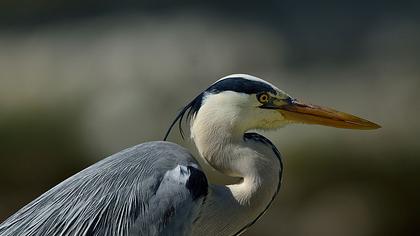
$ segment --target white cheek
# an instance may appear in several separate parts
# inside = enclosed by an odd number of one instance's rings
[[[255,118],[254,116],[255,121],[255,125],[257,128],[266,129],[278,128],[283,126],[287,123],[283,116],[277,111],[258,108],[258,109],[260,109],[253,114],[257,114]]]
[[[204,100],[197,117],[192,124],[191,134],[193,138],[195,133],[209,132],[213,130],[220,130],[222,126],[227,129],[234,127],[241,132],[252,129],[274,129],[284,126],[287,122],[278,111],[260,108],[261,104],[257,100],[255,95],[242,94],[229,91],[226,91],[221,93],[208,95]]]

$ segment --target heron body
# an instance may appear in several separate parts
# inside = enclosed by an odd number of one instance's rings
[[[165,142],[149,142],[124,150],[105,159],[85,169],[64,181],[39,197],[16,213],[0,226],[1,235],[26,235],[174,235],[168,230],[175,230],[181,235],[186,235],[191,231],[192,221],[197,217],[197,213],[207,192],[207,181],[197,164],[187,150],[173,143]],[[176,216],[177,222],[170,219]]]
[[[300,103],[268,82],[249,75],[239,74],[225,77],[217,81],[200,94],[182,109],[166,135],[179,120],[182,135],[181,123],[185,115],[190,122],[190,132],[199,154],[206,164],[225,175],[238,178],[239,182],[228,185],[209,184],[205,175],[198,163],[188,150],[174,143],[163,141],[148,142],[129,148],[100,161],[65,180],[18,211],[0,225],[0,235],[144,235],[239,235],[259,219],[267,210],[279,191],[283,169],[280,154],[276,148],[268,139],[252,130],[277,129],[289,123],[303,123],[320,124],[343,128],[364,129],[379,128],[376,124],[351,115],[326,108]]]

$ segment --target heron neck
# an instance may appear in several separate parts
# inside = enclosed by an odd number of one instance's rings
[[[257,142],[246,142],[243,137],[244,133],[237,133],[233,132],[235,127],[229,127],[228,121],[214,130],[210,130],[195,132],[196,130],[192,129],[192,134],[201,157],[205,159],[207,164],[226,175],[241,178],[241,182],[230,185],[211,185],[209,193],[204,205],[201,216],[194,231],[194,235],[233,235],[245,227],[250,224],[266,210],[276,194],[279,187],[281,166],[279,160],[273,152],[272,148]],[[219,212],[223,212],[222,216]]]

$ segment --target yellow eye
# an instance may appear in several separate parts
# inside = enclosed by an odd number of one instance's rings
[[[267,103],[269,100],[269,95],[265,93],[263,93],[258,96],[258,101],[262,103]]]

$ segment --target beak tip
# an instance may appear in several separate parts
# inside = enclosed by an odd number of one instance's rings
[[[378,124],[372,122],[372,129],[377,129],[382,128],[382,126]]]
[[[360,124],[359,126],[351,127],[350,128],[356,129],[373,130],[377,129],[382,128],[382,126],[373,122],[365,120],[362,122],[358,124]]]

